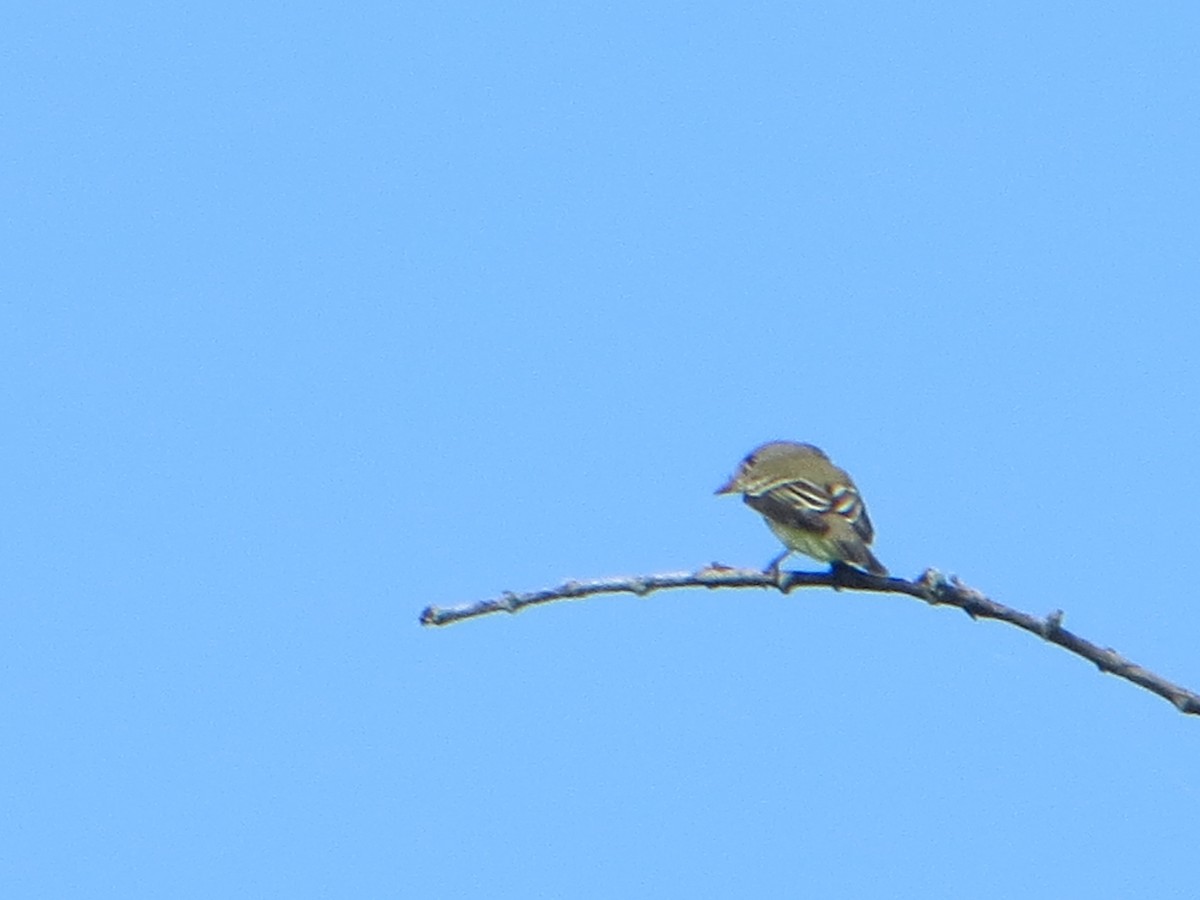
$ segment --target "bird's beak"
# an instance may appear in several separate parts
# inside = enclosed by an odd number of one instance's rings
[[[740,489],[737,483],[738,480],[736,475],[730,478],[727,482],[717,489],[714,493],[718,495],[733,493],[738,492]]]

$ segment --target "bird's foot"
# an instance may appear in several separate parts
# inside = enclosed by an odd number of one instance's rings
[[[830,573],[832,580],[832,586],[834,590],[840,590],[844,587],[852,587],[856,580],[855,576],[859,574],[858,570],[851,566],[839,560],[831,561],[830,569]]]

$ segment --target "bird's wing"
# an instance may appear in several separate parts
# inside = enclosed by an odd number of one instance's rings
[[[864,542],[869,544],[873,541],[874,529],[861,497],[854,485],[846,483],[829,484],[830,510],[845,519]]]
[[[874,529],[861,497],[854,485],[847,482],[834,482],[825,487],[804,479],[796,479],[777,484],[759,494],[746,494],[746,503],[761,513],[785,524],[820,534],[828,532],[832,524],[827,516],[836,516],[848,524],[864,543],[869,544],[873,541]]]
[[[774,521],[817,534],[823,534],[829,531],[831,523],[823,517],[832,510],[834,501],[830,494],[818,485],[803,479],[798,479],[778,484],[760,493],[754,494],[747,493],[744,498],[747,505]]]

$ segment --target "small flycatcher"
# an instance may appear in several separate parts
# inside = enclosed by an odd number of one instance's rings
[[[887,570],[868,548],[874,538],[874,530],[863,501],[851,477],[831,462],[824,452],[811,444],[777,441],[762,445],[745,457],[732,477],[717,490],[717,494],[742,493],[744,502],[763,516],[767,524],[787,549],[769,564],[768,571],[776,571],[783,560],[793,552],[799,552],[822,562],[848,564],[878,575],[887,575]]]

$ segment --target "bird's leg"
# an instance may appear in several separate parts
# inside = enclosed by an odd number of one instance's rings
[[[775,557],[764,567],[764,571],[772,575],[778,575],[780,564],[789,556],[792,551],[786,547],[782,552]]]

